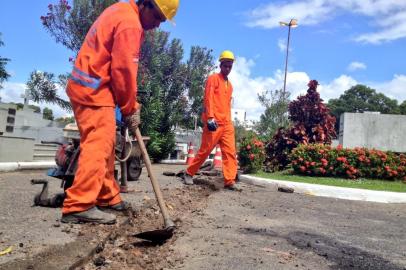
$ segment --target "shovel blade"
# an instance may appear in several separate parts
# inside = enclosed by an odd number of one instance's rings
[[[170,227],[168,228],[160,229],[156,230],[148,231],[140,233],[133,235],[134,237],[150,241],[154,243],[162,243],[169,239],[173,236],[174,228]]]

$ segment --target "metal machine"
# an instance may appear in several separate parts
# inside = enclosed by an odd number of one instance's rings
[[[141,151],[136,139],[130,139],[127,128],[121,120],[121,114],[116,109],[116,142],[115,149],[116,161],[120,166],[120,179],[119,176],[119,170],[115,169],[115,179],[120,182],[120,192],[128,192],[127,181],[134,181],[138,180],[141,174],[143,165]],[[63,132],[66,143],[54,142],[42,142],[45,143],[50,143],[59,145],[55,155],[56,167],[49,169],[46,175],[62,180],[61,186],[64,191],[71,186],[72,186],[77,168],[80,149],[80,137],[78,127],[74,124],[67,124],[63,130]],[[44,179],[32,179],[31,184],[42,184],[43,188],[41,192],[34,197],[34,205],[52,207],[58,207],[62,206],[65,195],[64,193],[59,193],[48,199],[48,180]],[[148,141],[150,137],[142,137],[144,141]]]

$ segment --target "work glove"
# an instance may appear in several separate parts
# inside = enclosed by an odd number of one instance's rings
[[[209,120],[208,118],[207,125],[208,130],[213,132],[217,130],[218,126],[218,125],[214,118],[210,118]]]
[[[140,109],[137,109],[136,111],[129,115],[124,118],[125,122],[131,134],[135,135],[136,131],[136,130],[141,123],[140,113]]]

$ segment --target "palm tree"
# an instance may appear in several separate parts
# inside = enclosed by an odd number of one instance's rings
[[[6,71],[5,67],[8,61],[9,63],[10,59],[4,58],[0,56],[0,90],[2,87],[2,83],[7,80],[10,76]],[[2,40],[1,39],[1,32],[0,35],[0,46],[4,46],[4,44]]]
[[[35,71],[30,74],[30,78],[26,84],[29,96],[31,100],[38,103],[42,102],[46,103],[59,105],[63,109],[70,112],[72,110],[70,102],[63,99],[57,94],[57,90],[65,87],[66,85],[67,75],[59,75],[57,80],[55,79],[55,75],[51,73],[45,72]]]

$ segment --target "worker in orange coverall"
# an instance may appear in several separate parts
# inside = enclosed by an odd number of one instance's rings
[[[223,51],[220,56],[220,73],[213,74],[208,77],[205,88],[203,111],[202,118],[204,125],[201,145],[196,156],[191,164],[187,168],[184,177],[185,184],[189,185],[193,184],[193,177],[203,163],[216,145],[220,145],[222,155],[224,182],[224,188],[232,190],[242,191],[241,187],[235,182],[237,171],[237,166],[235,142],[234,128],[231,117],[231,101],[233,89],[228,77],[233,65],[234,59],[234,54],[230,51]]]
[[[66,90],[71,102],[74,114],[80,133],[80,155],[73,185],[67,189],[62,212],[62,222],[69,223],[89,222],[107,224],[112,224],[116,222],[116,215],[99,210],[110,209],[118,211],[123,211],[127,209],[129,204],[121,200],[119,187],[114,178],[114,149],[116,136],[115,115],[115,105],[119,107],[130,132],[134,134],[140,123],[140,105],[136,102],[137,90],[137,75],[140,49],[144,36],[144,31],[159,27],[160,23],[174,18],[179,5],[179,0],[128,0],[116,3],[109,7],[102,13],[89,30],[77,57]]]

